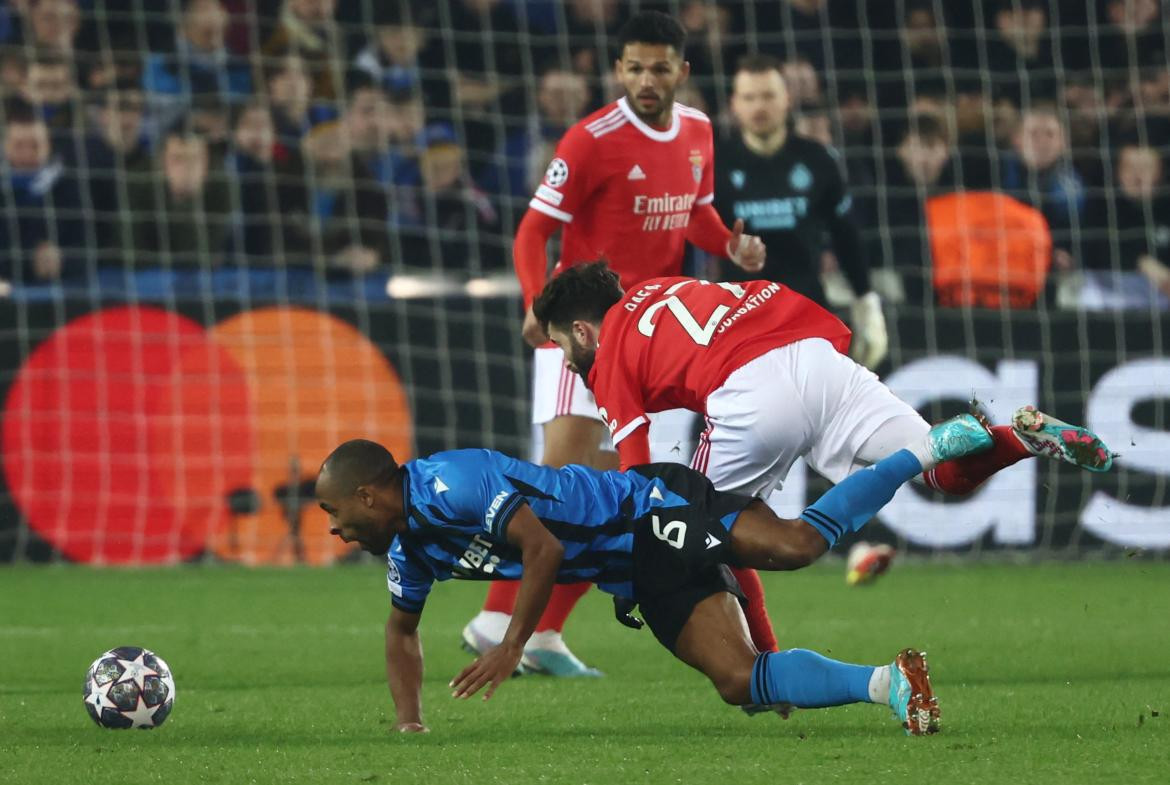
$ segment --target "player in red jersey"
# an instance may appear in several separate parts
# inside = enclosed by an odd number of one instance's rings
[[[554,466],[576,463],[607,470],[616,464],[591,394],[576,376],[564,368],[564,356],[534,320],[530,305],[548,278],[547,244],[558,229],[561,233],[560,270],[604,255],[629,287],[647,278],[680,274],[686,241],[717,256],[727,256],[749,272],[763,268],[765,250],[758,238],[742,234],[743,221],[727,230],[714,207],[713,139],[710,121],[701,111],[674,102],[675,91],[688,77],[690,65],[683,60],[685,33],[681,25],[667,14],[648,12],[632,16],[619,35],[620,58],[614,72],[626,95],[577,123],[565,133],[517,231],[513,254],[526,309],[522,335],[535,348],[533,421],[543,432],[543,463]],[[558,585],[522,663],[528,670],[563,675],[593,674],[564,645],[560,635],[565,618],[589,584]],[[481,612],[463,630],[464,647],[479,653],[500,642],[507,627],[516,593],[515,582],[494,582]],[[773,647],[765,618],[751,620],[761,642]],[[758,578],[743,576],[745,592],[757,593]],[[662,460],[685,458],[663,454]]]
[[[684,277],[651,279],[624,293],[617,277],[603,262],[576,267],[549,282],[534,304],[534,315],[568,357],[567,366],[587,380],[610,430],[624,467],[648,461],[646,426],[649,413],[681,406],[704,414],[708,423],[691,466],[707,474],[717,490],[767,498],[799,455],[833,483],[899,450],[920,445],[931,428],[914,409],[894,395],[875,375],[846,356],[851,333],[834,315],[787,287],[767,281],[715,284]],[[995,472],[1025,458],[1044,454],[1091,471],[1108,471],[1114,457],[1097,436],[1086,429],[1060,422],[1027,406],[1017,411],[1011,426],[992,426],[993,448],[987,452],[940,464],[923,477],[929,486],[951,494],[967,494]]]

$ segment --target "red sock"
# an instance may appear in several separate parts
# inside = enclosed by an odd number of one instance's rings
[[[1000,470],[1032,455],[1013,433],[1010,425],[991,426],[993,445],[991,450],[945,462],[922,475],[928,486],[951,495],[965,495],[971,493],[988,478]]]
[[[778,645],[766,607],[763,586],[758,574],[754,569],[730,567],[748,601],[745,613],[751,638],[758,652],[771,652],[778,651]]]
[[[555,584],[547,606],[536,627],[537,632],[553,630],[557,632],[561,632],[569,615],[579,600],[593,586],[589,581],[569,584]]]
[[[516,580],[505,581],[501,580],[490,582],[486,597],[482,609],[484,611],[511,614],[518,594],[520,582]]]

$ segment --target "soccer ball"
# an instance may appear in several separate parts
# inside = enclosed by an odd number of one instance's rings
[[[175,684],[169,667],[164,660],[149,650],[129,646],[115,648],[104,653],[93,662],[86,675],[83,689],[84,703],[91,718],[100,726],[110,729],[140,728],[150,729],[161,725],[171,713],[175,695]]]

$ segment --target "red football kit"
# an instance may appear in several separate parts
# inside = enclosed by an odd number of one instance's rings
[[[713,141],[710,121],[704,113],[678,103],[673,106],[671,126],[659,129],[642,122],[623,98],[581,120],[566,132],[518,230],[514,258],[527,306],[544,286],[547,268],[545,241],[558,226],[562,227],[561,256],[557,269],[605,257],[627,289],[649,278],[680,274],[686,240],[713,254],[724,256],[730,233],[714,210]]]
[[[679,408],[705,413],[707,396],[723,384],[732,372],[769,351],[806,338],[825,338],[841,353],[847,352],[851,332],[837,317],[795,291],[773,282],[711,283],[690,278],[672,277],[645,281],[627,292],[621,301],[608,311],[600,327],[599,346],[587,381],[620,455],[622,468],[648,462],[647,413]]]

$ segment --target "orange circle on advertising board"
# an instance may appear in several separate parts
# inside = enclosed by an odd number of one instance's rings
[[[352,548],[328,533],[327,515],[317,506],[311,490],[321,461],[342,441],[360,437],[382,442],[400,462],[409,459],[412,447],[412,424],[406,392],[387,358],[357,328],[332,315],[302,308],[276,307],[243,312],[209,329],[210,337],[232,357],[247,379],[254,450],[251,481],[232,492],[234,513],[214,535],[209,546],[222,558],[257,564],[332,563]]]

